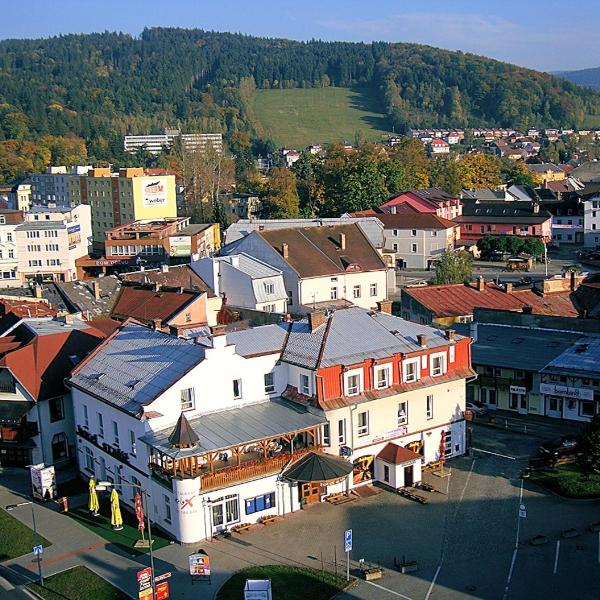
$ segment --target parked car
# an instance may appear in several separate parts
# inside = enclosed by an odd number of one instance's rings
[[[539,453],[541,456],[556,457],[576,453],[579,446],[577,439],[567,436],[561,436],[561,437],[544,443],[539,448]]]
[[[466,410],[470,410],[475,417],[479,417],[483,416],[489,412],[488,408],[480,402],[474,401],[466,402]]]

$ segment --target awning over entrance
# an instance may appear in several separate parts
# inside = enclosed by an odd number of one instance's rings
[[[352,464],[343,459],[333,456],[325,454],[311,452],[294,463],[282,474],[286,479],[299,482],[324,482],[343,479],[354,470]]]
[[[399,465],[411,463],[422,459],[422,456],[406,448],[390,442],[381,450],[377,456],[377,458],[394,465]]]

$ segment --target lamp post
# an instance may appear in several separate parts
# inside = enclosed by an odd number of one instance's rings
[[[26,501],[22,502],[8,505],[5,507],[7,511],[11,511],[14,509],[22,506],[31,505],[32,522],[34,534],[34,546],[38,540],[38,535],[36,525],[34,506],[34,501]],[[44,586],[44,583],[42,569],[42,560],[41,555],[37,555],[38,570],[39,578],[41,586]]]
[[[115,483],[108,481],[99,481],[96,486],[96,490],[103,491],[111,487],[131,487],[136,489],[141,493],[142,499],[142,505],[145,512],[148,524],[148,541],[151,575],[151,586],[152,594],[151,599],[155,600],[155,574],[153,554],[152,545],[153,543],[151,529],[151,522],[148,510],[147,492],[141,485],[132,483]]]

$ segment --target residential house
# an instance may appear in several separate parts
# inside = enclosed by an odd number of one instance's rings
[[[228,306],[245,308],[260,311],[285,314],[287,310],[287,295],[282,271],[274,268],[267,264],[244,253],[201,259],[191,262],[191,268],[205,281],[209,284],[217,296],[224,296]]]
[[[577,192],[576,194],[583,204],[583,238],[584,246],[588,248],[597,248],[600,244],[600,182],[587,184],[584,189]]]
[[[118,297],[121,286],[120,280],[115,276],[105,276],[81,281],[67,282],[57,282],[55,286],[62,297],[70,313],[80,313],[89,319],[109,316]]]
[[[379,208],[387,212],[397,212],[400,205],[407,205],[416,212],[433,213],[444,219],[453,220],[462,213],[462,206],[459,199],[450,195],[438,188],[426,188],[428,189],[412,190],[389,200]]]
[[[437,138],[430,141],[430,150],[432,155],[440,155],[449,154],[450,150],[450,144],[446,141],[442,139]]]
[[[19,280],[18,273],[18,263],[16,239],[15,229],[23,222],[24,218],[21,210],[7,209],[0,209],[0,288],[15,286]]]
[[[525,164],[526,169],[539,180],[541,184],[545,184],[551,181],[560,181],[564,179],[566,175],[562,169],[553,163],[543,163],[539,164]]]
[[[310,307],[334,307],[351,304],[373,309],[378,302],[386,299],[388,286],[387,268],[382,258],[356,223],[344,225],[256,231],[222,248],[222,254],[227,255],[244,253],[282,272],[288,296],[288,307],[291,312],[307,312]]]

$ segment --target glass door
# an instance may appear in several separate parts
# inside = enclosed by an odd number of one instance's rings
[[[545,396],[546,406],[546,415],[552,417],[561,418],[563,410],[563,399],[555,396]]]

